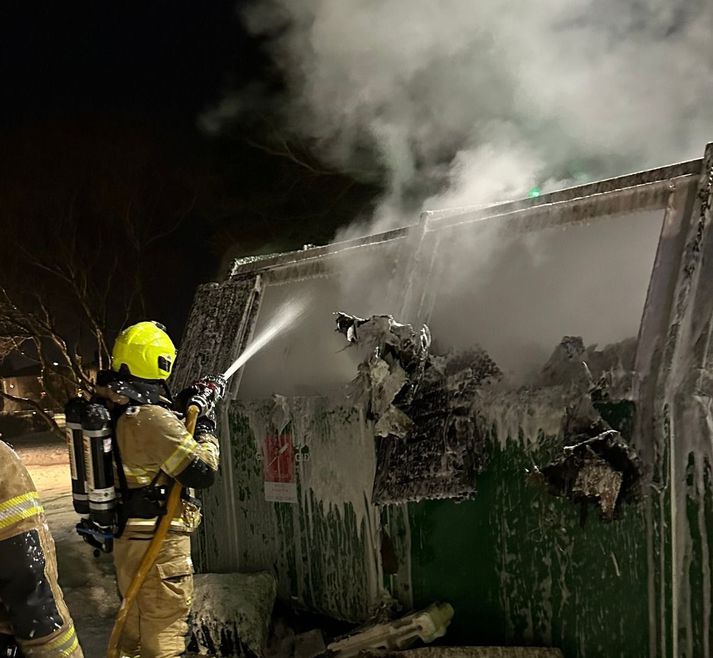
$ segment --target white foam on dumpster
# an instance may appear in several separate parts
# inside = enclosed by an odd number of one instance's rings
[[[191,619],[191,634],[193,641],[197,643],[197,654],[210,655],[253,658],[261,658],[267,643],[271,616],[276,594],[276,583],[274,577],[268,573],[231,573],[227,574],[201,574],[195,576],[195,588]]]

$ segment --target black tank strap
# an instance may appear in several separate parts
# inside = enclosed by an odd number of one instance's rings
[[[129,490],[123,465],[120,448],[117,435],[117,424],[119,419],[126,409],[126,407],[121,407],[117,413],[111,413],[112,423],[112,453],[116,468],[119,481],[119,488],[123,501],[126,502],[129,496]],[[120,504],[118,516],[117,532],[115,534],[115,538],[120,538],[124,532],[128,518],[126,515],[121,512],[121,506]]]
[[[123,503],[119,507],[117,531],[114,536],[119,539],[124,533],[128,520],[131,516],[130,509],[133,505],[132,497],[137,495],[141,492],[149,492],[157,488],[157,481],[161,474],[160,468],[150,483],[150,484],[138,489],[130,490],[128,484],[125,473],[117,433],[117,427],[118,421],[130,406],[137,406],[135,405],[127,405],[116,408],[114,413],[112,413],[112,427],[113,431],[112,442],[113,448],[112,453],[116,465],[120,488],[121,496]],[[163,513],[158,509],[157,513],[160,517]]]

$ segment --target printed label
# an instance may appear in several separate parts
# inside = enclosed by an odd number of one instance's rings
[[[297,494],[296,483],[287,483],[267,482],[267,480],[264,484],[265,501],[272,502],[295,503],[297,502]]]
[[[114,487],[111,487],[103,489],[94,489],[92,492],[92,502],[106,502],[114,500],[116,497],[116,493]]]
[[[95,485],[93,470],[93,464],[91,454],[91,437],[83,437],[84,458],[85,468],[85,475],[87,483],[89,489],[94,489]]]
[[[264,459],[264,486],[265,500],[271,502],[280,502],[297,503],[297,493],[295,463],[295,453],[291,434],[287,432],[279,434],[269,434],[265,436],[263,445]]]
[[[73,435],[73,431],[71,428],[67,427],[65,432],[69,456],[71,476],[71,480],[77,480],[78,478],[76,462],[74,450]]]

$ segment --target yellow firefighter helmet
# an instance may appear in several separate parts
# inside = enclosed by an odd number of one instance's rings
[[[167,379],[170,375],[176,354],[175,346],[161,324],[151,321],[144,321],[131,326],[122,331],[116,340],[113,348],[111,365],[114,372],[122,372],[125,368],[131,375],[143,379],[154,380]]]

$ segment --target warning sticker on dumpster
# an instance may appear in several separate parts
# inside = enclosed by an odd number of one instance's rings
[[[264,492],[266,501],[297,503],[297,490],[295,468],[295,453],[291,434],[287,432],[276,434],[266,434],[264,441]]]

